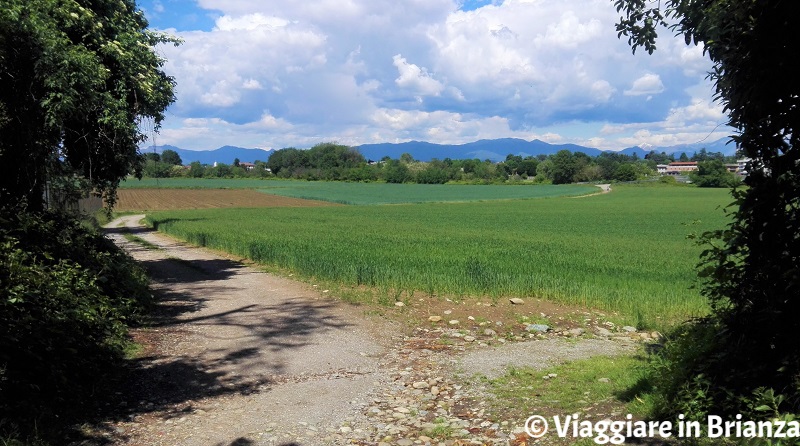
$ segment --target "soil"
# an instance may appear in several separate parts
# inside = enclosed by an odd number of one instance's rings
[[[189,209],[250,207],[302,207],[339,206],[339,204],[321,201],[300,199],[273,195],[250,189],[119,189],[115,211],[120,212]]]
[[[522,433],[520,420],[485,419],[481,406],[486,398],[481,389],[467,387],[457,376],[498,375],[507,365],[542,367],[598,355],[616,355],[634,351],[637,337],[617,329],[613,336],[591,336],[592,330],[614,327],[603,314],[532,299],[516,304],[507,299],[459,300],[428,295],[407,299],[400,305],[380,309],[344,302],[319,287],[264,272],[228,256],[187,245],[143,227],[143,214],[122,217],[107,225],[108,235],[148,269],[159,303],[149,326],[133,330],[132,336],[143,347],[132,362],[128,388],[115,396],[112,411],[124,415],[92,429],[101,433],[104,443],[131,445],[288,445],[365,444],[508,444]],[[443,420],[454,430],[450,438],[432,436],[434,423]],[[549,323],[553,329],[547,334],[527,331],[529,323]],[[127,241],[124,234],[132,233],[158,248]],[[583,326],[587,335],[569,332]]]

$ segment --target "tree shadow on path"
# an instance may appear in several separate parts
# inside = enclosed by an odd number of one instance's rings
[[[297,350],[314,343],[317,336],[332,331],[345,329],[350,325],[334,314],[332,304],[300,296],[288,295],[262,302],[251,292],[252,299],[239,297],[232,301],[233,305],[218,305],[215,300],[223,301],[233,293],[242,292],[247,286],[235,283],[236,276],[255,274],[243,264],[226,259],[190,260],[165,258],[141,261],[153,279],[157,302],[148,325],[132,331],[132,337],[143,347],[138,356],[127,361],[120,376],[103,384],[107,397],[103,398],[87,421],[94,429],[88,433],[84,430],[81,440],[88,440],[90,444],[108,444],[126,441],[125,435],[114,427],[114,423],[150,417],[166,420],[194,413],[203,400],[228,395],[244,395],[265,391],[280,383],[286,367],[285,361]],[[252,444],[246,438],[240,438],[229,444]]]

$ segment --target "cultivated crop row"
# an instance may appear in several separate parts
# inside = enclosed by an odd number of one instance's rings
[[[154,213],[149,219],[158,229],[203,246],[221,249],[266,264],[276,265],[310,277],[347,284],[373,287],[386,293],[417,292],[451,296],[538,297],[622,313],[636,323],[658,327],[707,311],[705,302],[691,286],[695,283],[695,268],[700,250],[686,235],[722,227],[726,221],[720,206],[730,201],[725,191],[691,188],[641,187],[619,187],[614,193],[586,198],[561,198],[464,203],[316,208],[219,209]]]

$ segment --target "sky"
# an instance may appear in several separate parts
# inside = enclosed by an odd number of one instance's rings
[[[156,50],[166,61],[163,70],[177,81],[177,100],[169,108],[159,134],[145,128],[151,139],[145,145],[174,145],[185,149],[208,150],[227,145],[260,149],[306,148],[325,141],[355,146],[368,143],[422,141],[444,144],[460,144],[483,139],[505,138],[538,139],[554,144],[572,143],[607,150],[619,150],[633,146],[667,146],[716,140],[732,134],[721,106],[713,101],[713,86],[706,76],[712,65],[701,49],[664,30],[653,56],[640,49],[634,56],[625,39],[619,39],[614,26],[620,17],[610,0],[138,0],[152,28],[182,38],[182,46],[160,46]]]

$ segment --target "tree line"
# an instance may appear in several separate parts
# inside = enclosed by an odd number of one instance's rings
[[[266,162],[258,160],[246,168],[236,159],[232,165],[220,163],[205,165],[195,161],[184,167],[177,153],[166,149],[161,155],[147,152],[144,175],[152,177],[235,178],[269,178],[340,181],[434,184],[455,183],[486,184],[528,181],[536,183],[553,184],[610,181],[633,181],[658,177],[657,165],[676,161],[675,155],[652,151],[643,158],[614,152],[606,152],[593,157],[581,152],[560,151],[552,155],[525,156],[509,154],[502,162],[476,159],[435,159],[425,162],[416,160],[408,152],[395,159],[385,157],[379,161],[368,160],[353,147],[332,143],[320,143],[309,149],[285,148],[273,152]],[[703,186],[724,187],[734,181],[733,175],[728,175],[723,163],[732,162],[736,159],[703,149],[689,157],[683,152],[676,160],[699,161],[704,173],[692,179]],[[715,181],[705,181],[706,172],[714,175]]]

